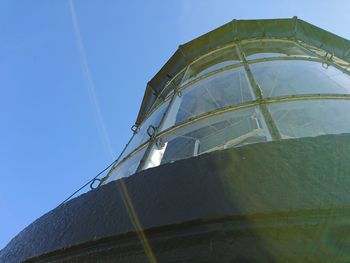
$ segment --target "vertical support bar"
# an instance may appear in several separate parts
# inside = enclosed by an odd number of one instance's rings
[[[297,39],[298,29],[298,18],[299,17],[295,16],[292,18],[294,22],[294,39]]]
[[[257,83],[255,78],[246,59],[245,55],[243,51],[240,46],[239,42],[237,40],[236,46],[236,50],[239,56],[242,61],[252,89],[253,89],[253,94],[254,94],[257,101],[259,101],[259,107],[265,120],[266,125],[270,136],[271,136],[272,140],[277,140],[281,139],[281,136],[266,105],[264,104],[263,95],[261,89]]]
[[[178,87],[172,82],[172,85],[174,85],[174,92],[167,108],[164,113],[160,122],[155,132],[155,136],[152,138],[150,138],[149,145],[148,145],[143,157],[141,160],[136,172],[138,172],[142,170],[145,164],[149,157],[151,150],[155,144],[157,140],[157,135],[161,130],[164,123],[168,116],[176,97],[177,95],[178,97],[178,90],[177,92]],[[179,84],[180,86],[185,76],[189,66],[187,66],[187,67],[181,81],[180,82]]]

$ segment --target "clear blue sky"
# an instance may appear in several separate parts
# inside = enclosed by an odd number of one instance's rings
[[[158,71],[179,45],[188,41],[233,19],[283,18],[297,16],[311,23],[350,39],[350,2],[346,0],[325,1],[321,0],[276,1],[190,0],[150,0],[146,1],[74,0],[75,17],[72,17],[72,8],[67,0],[33,0],[29,1],[11,0],[0,0],[0,183],[0,248],[25,227],[37,218],[55,207],[77,188],[103,168],[119,153],[131,135],[130,126],[134,123],[147,81]],[[77,35],[77,25],[74,21],[78,22],[80,31]]]

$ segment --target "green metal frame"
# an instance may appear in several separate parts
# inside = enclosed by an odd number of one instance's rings
[[[225,113],[251,107],[258,106],[263,115],[268,130],[273,140],[282,139],[267,107],[268,104],[290,101],[331,99],[336,100],[350,100],[350,95],[344,94],[315,94],[297,95],[269,98],[264,98],[261,90],[250,68],[250,64],[262,62],[282,60],[300,60],[318,62],[326,66],[331,65],[346,74],[350,75],[350,41],[323,30],[294,17],[290,19],[252,20],[234,20],[180,47],[170,59],[148,84],[145,93],[136,124],[139,128],[164,102],[171,100],[156,130],[155,135],[135,149],[112,167],[102,183],[106,181],[113,172],[128,159],[147,147],[137,171],[142,170],[145,163],[153,146],[160,138],[181,128],[203,119]],[[175,99],[183,90],[204,79],[224,71],[240,67],[244,68],[256,100],[241,104],[218,109],[184,121],[162,131],[162,126],[172,107]],[[180,85],[186,77],[186,73],[193,64],[206,57],[227,48],[231,48],[237,52],[241,62],[212,71],[189,82],[182,86],[178,86],[173,83],[183,74]],[[272,41],[290,43],[294,44],[310,56],[283,56],[269,57],[247,60],[241,45],[260,41]],[[169,90],[170,85],[174,85],[173,92],[169,97],[165,92]],[[326,52],[324,57],[310,48]],[[169,80],[169,75],[175,76]]]
[[[288,19],[245,20],[234,20],[206,34],[183,45],[180,45],[178,49],[168,61],[161,69],[148,83],[137,119],[135,124],[139,125],[147,115],[158,97],[153,94],[161,94],[169,80],[168,75],[175,76],[192,62],[204,55],[216,49],[223,47],[236,41],[241,41],[257,39],[276,39],[287,40],[304,43],[323,50],[347,62],[350,62],[350,41],[308,23],[295,17]]]

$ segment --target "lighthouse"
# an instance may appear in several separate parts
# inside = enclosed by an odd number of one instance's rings
[[[234,20],[179,47],[157,74],[147,83],[144,95],[130,140],[118,159],[112,166],[97,188],[69,201],[39,218],[15,237],[0,253],[0,262],[52,262],[219,262],[259,262],[302,261],[313,262],[350,261],[350,241],[348,237],[350,207],[350,41],[294,17],[290,19],[247,20]]]

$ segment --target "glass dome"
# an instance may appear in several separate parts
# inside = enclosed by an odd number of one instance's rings
[[[306,45],[297,40],[283,39],[259,38],[259,39],[236,41],[222,47],[211,50],[188,64],[166,83],[162,100],[156,101],[146,117],[140,125],[134,137],[119,161],[110,171],[104,183],[134,174],[135,172],[214,151],[256,143],[262,143],[270,141],[350,132],[350,77],[347,70],[349,63],[335,56],[327,57],[327,53],[318,47]]]

